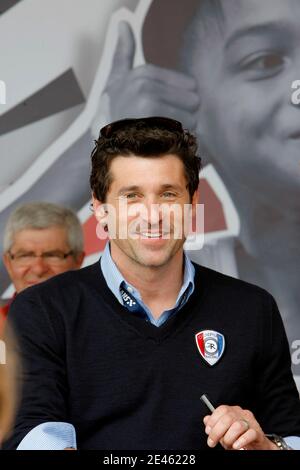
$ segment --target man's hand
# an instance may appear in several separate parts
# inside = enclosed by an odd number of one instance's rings
[[[208,436],[207,442],[209,447],[214,448],[219,442],[226,450],[238,450],[242,449],[251,450],[278,450],[277,446],[267,438],[251,411],[242,409],[238,406],[233,406],[221,405],[210,415],[204,417],[205,431]]]
[[[133,67],[136,46],[134,35],[128,22],[122,21],[119,26],[119,37],[114,55],[111,69],[104,92],[109,96],[110,106],[110,117],[112,121],[128,117],[155,116],[164,116],[180,120],[185,128],[196,129],[196,114],[199,104],[199,97],[197,92],[195,79],[182,73],[150,64]]]

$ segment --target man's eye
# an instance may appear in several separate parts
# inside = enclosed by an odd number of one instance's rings
[[[46,253],[45,252],[44,257],[50,259],[56,258],[60,258],[61,256],[61,254],[59,253]]]
[[[175,193],[169,192],[164,192],[162,196],[165,198],[175,198],[177,195]]]
[[[26,259],[31,258],[35,255],[28,253],[24,253],[22,254],[18,254],[16,257],[20,259]]]
[[[128,193],[130,194],[126,194],[125,197],[127,199],[134,199],[138,198],[138,194],[136,193]]]

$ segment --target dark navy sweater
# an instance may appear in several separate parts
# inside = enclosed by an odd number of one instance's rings
[[[78,449],[207,449],[203,418],[208,413],[199,397],[206,392],[215,404],[239,405],[252,411],[266,433],[276,433],[283,436],[300,435],[300,403],[290,369],[290,354],[281,318],[274,300],[267,292],[257,287],[196,265],[195,290],[187,303],[178,313],[159,328],[131,313],[119,303],[107,286],[98,263],[86,268],[62,274],[20,293],[12,304],[9,317],[15,328],[23,359],[24,382],[22,399],[13,436],[5,443],[4,448],[15,448],[27,433],[41,422],[62,421],[72,423],[76,428]],[[195,334],[205,329],[216,330],[225,336],[226,346],[224,354],[218,363],[211,367],[201,357],[196,345]]]

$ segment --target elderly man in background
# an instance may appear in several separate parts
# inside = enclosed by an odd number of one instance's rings
[[[32,285],[40,283],[59,273],[74,269],[79,269],[84,258],[83,243],[83,235],[81,225],[75,213],[70,209],[46,202],[37,202],[24,204],[11,213],[6,225],[4,235],[4,251],[3,260],[12,282],[17,293]],[[0,308],[0,320],[6,317],[9,309],[10,301]]]

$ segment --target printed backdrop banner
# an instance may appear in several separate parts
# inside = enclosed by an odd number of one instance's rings
[[[2,161],[0,176],[0,230],[1,238],[8,214],[21,203],[32,201],[48,201],[69,206],[78,212],[85,233],[86,265],[98,258],[106,242],[96,237],[96,222],[90,210],[89,161],[94,139],[98,136],[100,127],[111,121],[127,117],[162,115],[177,119],[198,135],[199,151],[204,163],[200,183],[200,200],[205,206],[205,245],[200,251],[187,244],[190,256],[197,262],[264,287],[273,294],[279,306],[288,335],[295,379],[300,380],[300,251],[299,236],[300,212],[299,107],[292,98],[295,81],[300,79],[300,49],[299,45],[300,5],[298,0],[129,0],[42,0],[6,1],[0,13],[0,43],[7,45],[1,60],[0,79],[6,86],[6,103],[0,100],[0,146]],[[0,264],[0,285],[3,298],[9,296],[12,290],[5,268]]]

